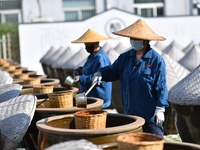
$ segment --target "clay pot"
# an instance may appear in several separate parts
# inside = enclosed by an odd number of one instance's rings
[[[90,129],[92,130],[84,129],[75,129],[75,127],[74,114],[63,115],[55,116],[47,118],[40,120],[36,123],[38,130],[39,128],[38,143],[38,147],[39,149],[43,149],[48,147],[54,144],[74,139],[86,139],[98,145],[103,145],[103,144],[116,142],[117,136],[126,133],[142,132],[142,127],[144,123],[145,122],[143,118],[136,116],[127,115],[121,114],[110,114],[108,113],[107,117],[106,128],[102,129]]]
[[[33,84],[35,85],[34,86],[41,85],[53,85],[54,87],[58,87],[58,86],[60,82],[58,79],[50,78],[43,79],[37,78],[40,79],[40,83],[38,84]],[[32,88],[33,87],[33,85],[27,84],[23,84],[23,88]]]
[[[172,103],[172,111],[175,122],[177,129],[182,141],[185,142],[200,144],[200,116],[199,118],[200,110],[200,106],[196,105],[195,106],[189,105],[190,106],[184,105],[180,105]]]
[[[46,98],[43,99],[41,99],[37,100],[36,111],[35,109],[35,114],[27,132],[24,139],[27,144],[26,144],[29,148],[33,150],[37,150],[37,144],[38,130],[36,127],[36,123],[37,121],[47,117],[55,116],[59,115],[68,114],[74,113],[85,109],[76,107],[75,102],[75,100],[73,100],[73,107],[65,108],[51,108],[51,105],[48,99]],[[100,110],[102,109],[103,100],[98,98],[92,98],[88,97],[88,100],[87,109]],[[48,97],[47,94],[43,94],[43,98],[44,96]],[[77,89],[75,88],[73,89],[77,91]],[[37,94],[36,96],[38,97]],[[40,94],[39,97],[41,96]]]
[[[200,150],[200,145],[190,143],[182,142],[164,142],[164,146],[163,150]],[[118,150],[118,144],[116,143],[110,143],[112,144],[107,144],[103,146],[105,147],[104,150]]]
[[[32,78],[28,77],[30,78],[24,79],[24,85],[39,85],[41,83],[41,79],[39,78]]]
[[[41,86],[33,86],[33,93],[52,93],[53,91],[53,86],[51,85],[43,85]]]

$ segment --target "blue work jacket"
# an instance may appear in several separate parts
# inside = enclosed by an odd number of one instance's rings
[[[120,80],[122,104],[123,104],[125,113],[126,114],[134,115],[143,117],[147,121],[154,121],[154,113],[157,105],[164,108],[168,106],[168,91],[166,83],[166,68],[165,63],[162,57],[154,50],[149,45],[146,50],[146,51],[140,59],[139,61],[135,62],[135,56],[136,51],[132,49],[120,55],[111,66],[106,67],[100,70],[102,74],[102,80],[107,81],[111,81]]]
[[[103,67],[111,65],[111,63],[107,55],[103,49],[101,47],[100,50],[96,53],[89,55],[82,69],[82,74],[80,77],[80,86],[81,92],[85,92],[91,87],[92,83],[92,74],[93,74],[98,70]],[[100,98],[105,101],[104,102],[102,106],[102,108],[106,108],[106,107],[110,106],[111,102],[112,92],[112,82],[108,82],[102,81],[101,85],[96,85],[87,96],[88,97],[93,97]]]

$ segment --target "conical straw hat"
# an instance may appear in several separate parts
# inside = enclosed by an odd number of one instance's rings
[[[113,34],[122,36],[127,37],[129,37],[135,39],[147,40],[160,41],[166,40],[167,39],[163,37],[156,34],[145,22],[146,21],[144,21],[140,19],[139,18],[136,22],[125,28],[119,31],[113,32]]]
[[[81,37],[76,40],[72,41],[72,43],[89,43],[98,42],[104,40],[109,40],[109,38],[103,36],[96,32],[91,29],[88,29]]]

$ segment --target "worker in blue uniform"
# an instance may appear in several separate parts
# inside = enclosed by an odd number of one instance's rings
[[[119,31],[113,32],[113,34],[130,38],[130,43],[132,48],[128,51],[120,55],[115,61],[112,65],[102,68],[96,72],[93,76],[93,81],[97,79],[104,81],[113,81],[120,80],[120,84],[122,103],[124,108],[125,114],[134,115],[142,117],[145,119],[145,123],[143,126],[143,131],[146,132],[156,134],[162,136],[164,135],[163,126],[162,124],[165,119],[164,113],[167,106],[168,108],[168,91],[166,83],[166,68],[165,63],[162,57],[149,45],[150,40],[159,41],[165,40],[165,38],[156,34],[145,22],[144,20],[139,19],[134,23],[127,27]]]
[[[85,92],[91,87],[92,83],[92,75],[98,70],[106,66],[109,66],[111,63],[106,53],[103,49],[103,48],[99,46],[99,41],[108,40],[110,39],[103,36],[91,29],[88,29],[81,37],[76,40],[72,41],[72,43],[84,43],[86,51],[90,54],[87,59],[84,65],[74,70],[74,74],[75,78],[74,77],[75,82],[80,82],[80,90],[81,92]],[[112,89],[112,82],[108,82],[102,81],[102,83],[94,87],[91,91],[87,96],[88,97],[94,97],[102,99],[104,102],[102,106],[102,108],[107,108],[111,105]]]

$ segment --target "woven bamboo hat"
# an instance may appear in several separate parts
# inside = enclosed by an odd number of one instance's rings
[[[135,39],[147,40],[160,41],[166,40],[167,39],[163,37],[159,35],[158,35],[146,24],[144,20],[138,19],[136,22],[125,28],[119,31],[113,32],[112,33],[116,35],[127,37],[129,37]]]
[[[111,39],[103,36],[91,29],[88,29],[81,37],[76,40],[72,41],[72,43],[92,43],[101,41],[106,40],[107,40]]]

